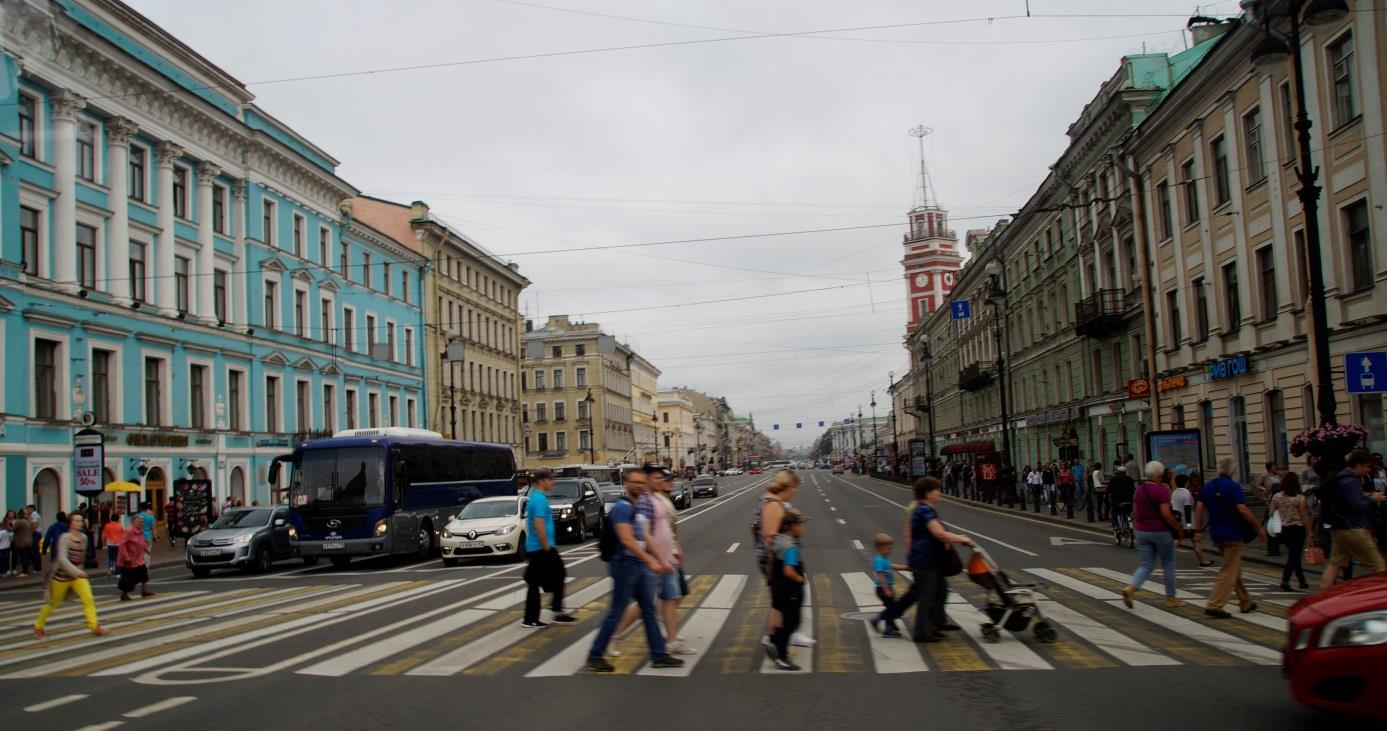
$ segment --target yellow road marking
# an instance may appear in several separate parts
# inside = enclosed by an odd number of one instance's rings
[[[608,595],[596,599],[575,610],[569,612],[577,621],[573,624],[552,626],[508,647],[503,653],[476,664],[463,671],[463,675],[480,676],[496,675],[516,666],[533,664],[542,651],[561,641],[571,641],[582,634],[577,628],[588,620],[602,617],[610,601]]]
[[[834,582],[828,574],[812,574],[809,578],[813,582],[812,599],[816,624],[812,635],[817,641],[814,651],[815,670],[822,672],[865,672],[868,668],[868,661],[861,652],[862,644],[861,640],[862,622],[856,620],[849,623],[841,618],[841,613],[859,610],[855,600],[843,590],[841,582]],[[856,643],[849,641],[849,633],[858,638]]]
[[[609,659],[617,674],[632,674],[640,670],[649,659],[649,650],[643,629],[637,626],[640,622],[638,618],[637,624],[633,624],[622,647],[623,655]],[[709,575],[699,575],[689,584],[690,594],[683,599],[678,609],[679,625],[683,625],[689,615],[713,588],[717,577]]]

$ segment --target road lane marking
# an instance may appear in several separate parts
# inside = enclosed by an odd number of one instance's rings
[[[865,550],[863,543],[858,539],[853,539],[852,544],[855,549],[860,551]]]
[[[1181,665],[1180,661],[1160,653],[1090,617],[1052,600],[1037,601],[1043,614],[1112,657],[1130,666],[1158,666]]]
[[[1101,567],[1084,567],[1084,571],[1116,581],[1125,585],[1130,585],[1131,575]],[[1176,597],[1183,600],[1199,600],[1204,598],[1199,595],[1182,589],[1176,588]],[[1158,566],[1156,572],[1152,573],[1147,583],[1155,583],[1158,587],[1158,593],[1163,593],[1163,587],[1162,580],[1157,572],[1161,570]]]
[[[122,721],[111,721],[105,723],[85,726],[78,729],[77,731],[107,731],[121,726],[125,723]]]
[[[668,670],[664,668],[656,669],[650,665],[651,657],[644,642],[637,643],[634,631],[625,643],[626,651],[621,655],[610,660],[615,669],[614,674],[627,675],[638,673],[642,668],[649,668],[658,675]],[[701,576],[688,581],[690,593],[684,598],[688,601],[688,606],[679,606],[676,610],[676,635],[684,636],[686,640],[690,637],[685,631],[685,624],[693,611],[714,587],[716,576]],[[705,651],[709,648],[706,643],[700,642],[692,648],[697,651],[689,657],[696,657],[699,651]],[[657,623],[662,629],[665,623],[661,620]],[[667,643],[674,640],[667,638]]]
[[[492,615],[491,611],[480,609],[466,609],[411,629],[344,654],[332,657],[298,670],[296,674],[330,677],[340,677],[354,671],[452,632]],[[455,611],[464,601],[440,609],[445,613]]]
[[[965,607],[955,603],[955,607],[961,611],[954,611],[949,615],[981,649],[1001,670],[1049,670],[1054,668],[1047,661],[1024,644],[1012,633],[1000,627],[1000,640],[995,643],[988,643],[983,639],[982,626],[986,619],[983,614],[970,603]],[[955,641],[946,636],[945,642]]]
[[[747,575],[729,574],[723,576],[702,603],[701,607],[715,609],[733,609],[742,592],[747,584]]]
[[[732,553],[736,551],[740,544],[739,542],[733,542],[727,550],[726,553]]]
[[[182,696],[167,699],[123,713],[122,717],[134,719],[142,718],[192,702],[198,699],[192,696]]]
[[[40,712],[85,699],[90,696],[87,694],[73,694],[60,697],[47,701],[31,705],[23,708],[25,712],[35,713]]]
[[[1280,665],[1282,658],[1282,653],[1215,629],[1199,622],[1138,602],[1130,611],[1137,616],[1162,627],[1167,631],[1179,634],[1255,664],[1270,666]],[[1109,605],[1118,606],[1120,602],[1109,601]]]
[[[798,632],[805,634],[814,627],[813,616],[811,583],[804,583],[803,602],[801,612],[801,623]],[[815,647],[797,647],[791,644],[789,649],[792,653],[791,661],[801,667],[800,673],[811,673],[814,669],[813,659]],[[787,672],[776,669],[774,662],[763,654],[759,670],[762,673],[776,673],[783,674]]]
[[[1053,570],[1037,568],[1029,568],[1024,570],[1048,582],[1071,589],[1090,598],[1105,601],[1116,600],[1122,598],[1119,594],[1088,583]]]
[[[830,507],[830,511],[836,512],[837,508],[835,507]]]
[[[846,524],[846,520],[842,518],[838,518],[837,521],[840,524],[844,525]]]
[[[867,633],[874,667],[879,674],[895,674],[928,671],[928,666],[914,643],[904,638],[885,638],[879,632],[873,631],[869,622],[863,621],[862,625]],[[864,572],[852,572],[841,574],[861,611],[880,611],[882,606],[875,594],[875,582]]]

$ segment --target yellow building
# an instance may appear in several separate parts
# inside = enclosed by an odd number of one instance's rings
[[[659,441],[657,462],[669,466],[672,470],[700,464],[697,455],[701,436],[699,428],[704,417],[696,412],[692,401],[679,390],[671,390],[659,393],[659,419],[656,425]]]
[[[631,394],[633,429],[635,452],[631,461],[637,463],[655,463],[658,441],[656,420],[659,369],[638,354],[634,354],[631,363]]]
[[[519,294],[529,283],[514,264],[501,261],[470,238],[431,215],[426,203],[417,201],[409,206],[369,197],[359,197],[353,200],[354,216],[423,254],[430,262],[422,283],[425,324],[425,363],[429,427],[459,439],[509,444],[518,450],[521,443],[519,384],[521,319],[518,310]],[[455,347],[451,352],[462,359],[449,359],[449,344],[461,344],[461,352]]]

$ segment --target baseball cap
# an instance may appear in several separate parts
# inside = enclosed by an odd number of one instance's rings
[[[789,526],[801,523],[806,523],[808,519],[803,513],[793,508],[786,511],[782,518],[782,526]]]
[[[550,468],[541,468],[534,471],[533,475],[535,480],[544,479],[554,479],[555,473]]]
[[[666,480],[673,480],[674,474],[670,469],[666,468],[660,468],[656,470],[656,473]]]

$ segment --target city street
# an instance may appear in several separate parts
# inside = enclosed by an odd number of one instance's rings
[[[9,719],[25,729],[107,729],[130,723],[172,729],[214,725],[412,727],[483,722],[502,727],[553,723],[654,724],[666,729],[774,722],[777,727],[849,728],[898,724],[903,717],[983,728],[1169,728],[1173,710],[1199,728],[1311,728],[1320,718],[1287,698],[1278,664],[1286,608],[1296,596],[1278,593],[1268,567],[1248,568],[1248,584],[1263,611],[1222,621],[1203,619],[1198,607],[1213,578],[1182,551],[1180,583],[1190,606],[1167,611],[1156,594],[1142,593],[1136,611],[1123,609],[1117,595],[1137,555],[1080,529],[943,502],[939,513],[952,528],[975,538],[1015,580],[1043,582],[1043,608],[1059,631],[1058,642],[1041,645],[1032,634],[1003,634],[1000,644],[983,643],[979,627],[985,594],[964,575],[952,578],[950,616],[965,628],[937,645],[874,637],[861,612],[874,609],[868,550],[877,531],[899,535],[909,497],[904,486],[809,469],[794,502],[809,518],[804,557],[812,581],[805,626],[819,644],[796,650],[799,674],[770,669],[757,645],[769,600],[756,580],[747,521],[766,476],[720,477],[720,494],[680,513],[680,537],[688,555],[691,594],[681,605],[684,640],[698,650],[681,670],[651,670],[639,627],[621,642],[615,677],[595,676],[580,668],[606,603],[605,565],[596,556],[596,540],[564,547],[571,578],[567,593],[579,623],[536,631],[520,628],[521,566],[357,561],[344,570],[287,562],[264,576],[232,573],[196,580],[180,567],[155,572],[156,598],[120,603],[109,578],[97,582],[98,606],[110,636],[89,638],[73,602],[56,614],[47,641],[35,641],[28,631],[40,597],[32,588],[0,593],[0,686],[12,709]]]

